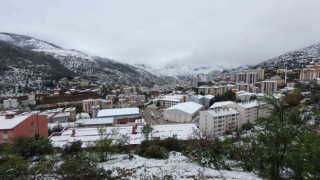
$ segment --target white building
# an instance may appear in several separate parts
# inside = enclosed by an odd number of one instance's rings
[[[241,101],[242,102],[246,101],[250,101],[252,97],[254,97],[257,95],[254,93],[252,93],[244,91],[240,91],[236,93],[236,99]]]
[[[74,124],[79,126],[80,127],[99,127],[114,126],[115,124],[114,118],[95,118],[91,119],[83,119],[77,120]]]
[[[98,118],[114,118],[116,124],[125,124],[129,122],[135,122],[135,120],[140,119],[141,119],[141,116],[138,108],[134,107],[136,108],[126,108],[108,109],[104,109],[99,111],[97,117]]]
[[[210,108],[211,109],[217,108],[230,107],[230,105],[232,105],[236,103],[232,101],[220,101],[222,102],[217,102],[213,104]]]
[[[173,121],[181,123],[189,122],[196,118],[199,114],[199,112],[203,107],[202,105],[192,102],[188,102],[184,103],[181,103],[164,110],[164,119],[166,120]]]
[[[232,108],[214,108],[216,109],[212,109],[205,111],[200,111],[200,116],[199,125],[200,129],[208,133],[211,133],[215,135],[220,136],[224,134],[227,131],[231,132],[237,130],[239,127],[239,121],[240,117],[239,115],[240,113]]]
[[[159,96],[161,97],[157,100],[160,102],[160,107],[163,108],[168,108],[172,106],[176,105],[183,102],[186,102],[186,97],[182,95],[167,95],[163,96]]]
[[[4,109],[13,109],[18,107],[18,104],[17,99],[10,99],[6,100],[3,100],[3,103]]]
[[[263,117],[267,117],[270,115],[269,106],[269,105],[263,102],[259,102],[255,100],[254,101],[250,101],[246,102],[236,103],[228,105],[228,106],[233,108],[240,113],[239,127],[248,122],[254,123],[258,118]]]
[[[277,81],[262,81],[261,84],[261,93],[269,94],[273,94],[276,90],[277,92]]]

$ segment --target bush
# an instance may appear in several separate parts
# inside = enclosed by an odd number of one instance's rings
[[[72,144],[67,145],[63,148],[62,155],[65,155],[63,156],[67,155],[76,154],[80,152],[81,152],[82,141],[78,140],[71,143]]]
[[[36,139],[32,137],[29,137],[22,136],[14,138],[12,146],[13,151],[25,158],[29,158],[35,156],[37,157],[37,161],[41,156],[48,154],[51,154],[53,151],[53,147],[51,143],[48,139],[40,138]]]
[[[144,157],[158,159],[164,159],[168,158],[168,151],[164,148],[154,144],[155,145],[151,145],[146,151],[145,150]]]
[[[184,144],[183,144],[181,140],[178,140],[176,136],[172,136],[174,137],[170,137],[160,141],[159,142],[158,144],[162,147],[163,147],[170,152],[170,151],[174,151],[181,152],[185,150]]]
[[[28,174],[28,168],[30,164],[29,165],[28,161],[19,156],[10,154],[12,155],[3,156],[1,156],[5,158],[1,158],[0,169],[0,179],[21,179],[25,178]]]

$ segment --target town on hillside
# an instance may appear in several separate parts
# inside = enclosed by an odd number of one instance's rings
[[[267,117],[271,114],[268,102],[263,101],[264,96],[272,96],[277,99],[288,98],[294,103],[301,103],[312,112],[319,107],[314,97],[319,95],[312,90],[320,86],[320,65],[308,65],[303,69],[275,69],[270,67],[240,70],[231,72],[224,72],[217,75],[209,74],[200,74],[187,80],[173,79],[165,85],[155,85],[151,87],[126,86],[116,85],[111,87],[100,84],[93,79],[65,78],[60,79],[50,93],[25,93],[11,92],[10,96],[6,93],[2,93],[0,107],[0,143],[10,143],[17,136],[38,136],[49,138],[55,147],[60,148],[77,140],[90,143],[99,139],[99,128],[105,128],[110,132],[114,129],[120,129],[119,133],[131,137],[130,144],[134,148],[144,140],[141,128],[147,124],[151,125],[153,129],[149,136],[153,139],[164,139],[175,135],[180,139],[188,139],[194,130],[217,136],[231,135],[240,131],[249,135],[251,132],[243,131],[243,127],[248,124],[254,124],[260,117]],[[314,113],[314,117],[310,119],[310,123],[315,123],[311,120],[317,117]],[[85,147],[86,143],[81,144]]]

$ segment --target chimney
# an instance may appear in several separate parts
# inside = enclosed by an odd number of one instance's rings
[[[5,117],[5,119],[13,119],[14,118],[14,114],[6,114]]]
[[[136,126],[132,126],[132,134],[137,134],[136,130],[137,126],[135,125]]]
[[[72,135],[70,136],[74,137],[76,132],[75,129],[72,129]]]

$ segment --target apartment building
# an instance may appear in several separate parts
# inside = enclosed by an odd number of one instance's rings
[[[269,94],[273,94],[276,90],[277,92],[277,81],[273,81],[270,80],[266,81],[262,81],[261,84],[261,93]]]
[[[227,131],[231,132],[236,130],[239,128],[239,124],[240,114],[239,112],[232,108],[226,108],[218,107],[216,108],[204,111],[200,111],[200,115],[199,124],[200,129],[208,133],[211,133],[215,135],[220,136],[224,134]]]
[[[198,92],[201,93],[201,92],[205,95],[211,94],[212,95],[217,96],[218,94],[221,95],[225,93],[229,90],[231,90],[235,88],[235,85],[227,84],[228,85],[218,86],[202,86],[198,87]]]
[[[180,103],[186,102],[186,96],[182,95],[167,95],[163,96],[159,96],[161,97],[157,100],[160,102],[160,107],[163,108],[168,108],[172,106],[176,105]]]
[[[249,84],[256,83],[258,81],[264,80],[264,69],[258,68],[259,69],[248,70],[250,71],[236,72],[231,74],[231,80],[237,83],[245,83]]]
[[[236,103],[228,105],[228,106],[233,108],[240,113],[239,126],[240,127],[244,124],[248,122],[254,123],[258,118],[263,117],[267,117],[270,115],[269,106],[269,105],[263,102],[259,102],[255,100],[251,101],[244,102],[238,103]]]
[[[305,81],[309,81],[313,80],[317,78],[320,78],[320,65],[307,65],[305,69],[304,67],[300,72],[300,80]]]
[[[91,114],[93,113],[93,108],[91,107],[97,106],[99,105],[97,100],[95,99],[87,99],[82,101],[83,105],[83,111],[84,111]]]

